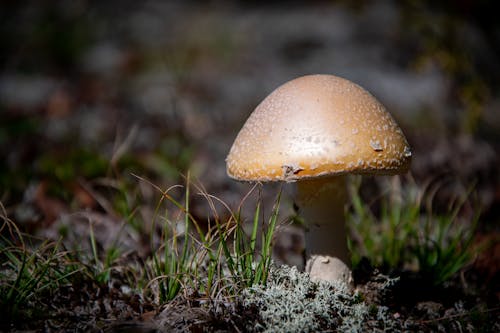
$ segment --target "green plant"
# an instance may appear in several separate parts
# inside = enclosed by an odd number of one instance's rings
[[[352,177],[349,183],[349,191],[351,199],[351,209],[347,217],[351,235],[350,246],[353,253],[353,266],[357,266],[362,257],[368,257],[373,265],[380,266],[398,267],[412,260],[408,250],[409,240],[418,228],[422,196],[418,189],[407,187],[400,197],[393,192],[383,195],[380,201],[380,216],[376,216],[370,207],[370,203],[365,203],[359,193],[361,182],[361,177]]]
[[[186,276],[190,274],[191,269],[189,264],[190,258],[195,251],[190,247],[191,238],[189,233],[190,225],[189,202],[189,184],[187,184],[185,195],[185,205],[181,204],[168,193],[178,186],[173,186],[164,191],[161,191],[161,198],[157,206],[155,216],[158,216],[158,212],[165,199],[176,206],[184,216],[183,244],[179,253],[179,246],[180,236],[176,226],[176,222],[169,219],[168,209],[165,211],[164,222],[161,227],[162,233],[162,239],[160,249],[156,252],[153,248],[152,264],[151,266],[153,277],[151,281],[157,283],[159,301],[162,303],[173,299],[179,292]],[[154,244],[153,239],[151,239],[151,244]]]
[[[471,261],[473,257],[473,252],[471,248],[473,238],[479,219],[480,213],[478,208],[469,221],[461,221],[459,213],[468,198],[468,194],[450,203],[447,214],[434,214],[430,213],[426,214],[422,222],[422,227],[417,231],[418,233],[412,253],[416,256],[418,263],[420,272],[425,276],[430,278],[435,284],[439,284],[447,280]],[[432,194],[428,201],[428,211],[432,213]]]
[[[390,187],[389,191],[380,197],[380,213],[376,215],[368,203],[364,203],[359,193],[361,182],[360,178],[353,178],[349,188],[352,204],[348,216],[351,233],[350,246],[353,252],[352,262],[354,266],[358,265],[362,257],[367,257],[374,266],[396,269],[411,268],[416,269],[424,276],[436,284],[444,282],[466,265],[471,259],[473,254],[470,246],[478,220],[479,213],[472,217],[468,222],[459,218],[459,213],[468,199],[470,191],[451,203],[445,212],[437,212],[433,207],[432,203],[440,185],[431,188],[427,186],[419,187],[411,182],[401,184],[398,178],[393,178],[391,183],[387,183]]]
[[[95,238],[93,225],[91,220],[89,223],[89,227],[90,233],[89,238],[91,246],[92,251],[93,265],[90,264],[89,271],[93,273],[95,280],[100,284],[109,282],[110,280],[114,262],[119,258],[120,254],[120,250],[116,246],[112,246],[106,249],[104,258],[103,262],[100,258],[98,251],[97,243]],[[118,235],[116,239],[118,239]]]
[[[190,290],[209,298],[225,295],[231,297],[240,292],[241,288],[258,284],[266,284],[271,260],[273,236],[278,218],[280,195],[279,193],[267,225],[261,221],[261,205],[257,203],[252,224],[252,231],[250,237],[245,233],[240,213],[244,201],[256,188],[255,186],[242,201],[236,214],[231,210],[228,205],[221,200],[207,193],[201,184],[192,185],[188,176],[184,188],[183,203],[174,198],[173,190],[181,188],[181,186],[173,186],[164,191],[152,184],[162,194],[155,211],[155,216],[162,218],[161,228],[162,232],[161,242],[158,250],[154,250],[148,270],[151,281],[147,287],[156,290],[156,295],[160,303],[166,302],[176,297],[180,291],[186,292]],[[200,196],[206,201],[213,219],[206,230],[200,227],[200,222],[190,212],[191,187],[195,188]],[[215,209],[218,203],[226,210],[227,219],[223,221]],[[261,226],[261,242],[260,251],[257,245],[259,226]],[[160,214],[161,208],[165,208],[164,213]]]
[[[228,268],[232,276],[241,287],[250,287],[258,284],[265,285],[267,281],[271,263],[272,245],[272,241],[278,217],[281,195],[281,189],[275,201],[274,206],[267,225],[262,224],[261,245],[260,253],[256,247],[257,237],[257,233],[260,222],[260,200],[257,204],[254,214],[252,226],[252,232],[249,238],[244,232],[243,227],[243,222],[240,217],[241,204],[235,221],[235,236],[232,253],[229,248],[227,240],[228,236],[221,233],[224,237],[220,238]]]
[[[69,283],[69,277],[82,270],[84,266],[74,265],[69,260],[68,253],[61,249],[60,242],[43,241],[39,246],[29,246],[25,244],[25,239],[12,220],[7,218],[5,211],[0,202],[3,222],[0,228],[0,256],[2,263],[0,270],[0,308],[6,320],[15,321],[20,318],[31,319],[41,315],[46,306],[43,302],[44,296],[50,295],[63,285]]]

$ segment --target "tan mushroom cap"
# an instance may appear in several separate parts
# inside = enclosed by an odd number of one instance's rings
[[[409,166],[411,158],[411,150],[403,133],[385,107],[363,88],[345,79],[330,75],[308,75],[290,81],[279,87],[260,103],[248,119],[236,138],[226,159],[228,176],[238,180],[253,181],[293,181],[305,178],[349,173],[378,174],[396,174],[405,172]]]

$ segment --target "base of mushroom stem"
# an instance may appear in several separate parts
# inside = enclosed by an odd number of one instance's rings
[[[309,259],[307,260],[306,267],[306,272],[310,274],[310,279],[315,282],[321,281],[338,282],[342,282],[352,287],[354,282],[352,277],[352,273],[350,268],[343,262],[339,259],[331,256],[314,255]]]

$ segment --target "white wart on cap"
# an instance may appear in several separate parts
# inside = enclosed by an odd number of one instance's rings
[[[237,136],[227,157],[227,172],[229,176],[238,180],[251,181],[294,181],[305,178],[351,173],[372,174],[396,174],[405,172],[409,167],[411,159],[411,150],[403,133],[385,107],[363,88],[345,79],[331,75],[308,75],[290,81],[279,87],[261,102],[250,116]]]

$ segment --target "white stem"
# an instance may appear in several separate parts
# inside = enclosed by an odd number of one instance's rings
[[[313,280],[343,281],[351,285],[352,277],[350,266],[350,256],[347,245],[344,210],[347,194],[345,176],[338,176],[311,180],[304,180],[297,182],[299,213],[304,218],[306,225],[306,255],[307,261],[306,270]]]

